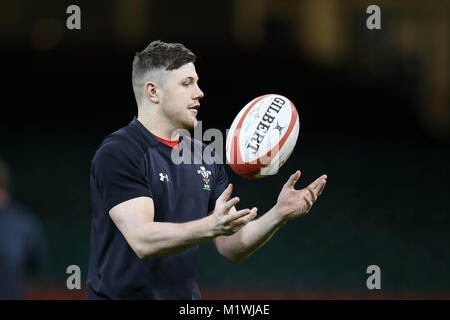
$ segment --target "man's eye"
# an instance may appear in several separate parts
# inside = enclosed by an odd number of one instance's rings
[[[191,83],[188,82],[183,84],[185,86],[187,86]]]

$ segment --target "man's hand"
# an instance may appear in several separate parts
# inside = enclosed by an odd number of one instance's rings
[[[300,171],[296,171],[284,185],[280,193],[275,207],[284,220],[290,220],[298,217],[306,213],[308,213],[312,206],[325,188],[327,176],[323,175],[316,180],[304,189],[298,190],[294,188],[295,183],[297,182],[301,175]]]
[[[237,211],[232,208],[241,200],[237,197],[228,200],[232,192],[232,184],[229,184],[228,186],[217,200],[214,210],[209,217],[212,224],[214,234],[218,236],[225,235],[230,235],[235,233],[256,217],[257,212],[257,208],[248,209],[244,209]]]

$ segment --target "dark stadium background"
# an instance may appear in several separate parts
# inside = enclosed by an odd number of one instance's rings
[[[261,214],[274,205],[283,183],[297,168],[303,171],[297,187],[303,187],[324,172],[329,176],[326,191],[309,214],[284,226],[267,245],[240,264],[234,265],[217,254],[212,244],[202,245],[199,258],[198,281],[204,298],[296,299],[325,298],[450,298],[449,252],[450,202],[450,95],[450,4],[443,1],[280,1],[272,0],[198,1],[52,1],[38,2],[18,0],[0,4],[0,64],[1,70],[0,157],[9,163],[14,171],[16,188],[15,197],[35,213],[43,224],[49,247],[49,262],[45,271],[30,278],[27,299],[83,299],[89,251],[90,217],[89,166],[95,150],[106,135],[130,122],[137,111],[130,80],[132,56],[154,39],[184,43],[198,55],[197,70],[204,96],[199,114],[204,129],[218,128],[225,132],[240,109],[254,97],[268,93],[279,93],[291,99],[298,108],[301,123],[300,136],[293,154],[277,175],[260,180],[244,180],[226,168],[244,207],[257,205]],[[66,267],[73,264],[81,266],[83,290],[66,289]],[[81,7],[81,30],[68,31],[66,27],[66,7],[75,3]],[[381,7],[381,30],[368,30],[366,8],[373,3]],[[381,269],[381,290],[368,291],[366,267],[377,264]]]

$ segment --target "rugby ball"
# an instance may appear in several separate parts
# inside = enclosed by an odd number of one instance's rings
[[[256,98],[249,102],[239,113],[234,120],[227,134],[226,149],[226,156],[227,162],[235,173],[243,177],[251,179],[263,177],[276,174],[281,167],[287,160],[291,154],[296,144],[298,138],[300,126],[298,113],[293,103],[286,97],[276,94],[268,94]]]

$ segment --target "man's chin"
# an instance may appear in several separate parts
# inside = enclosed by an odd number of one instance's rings
[[[198,123],[198,121],[195,117],[193,120],[188,122],[184,122],[182,127],[179,129],[191,130],[197,127]]]

